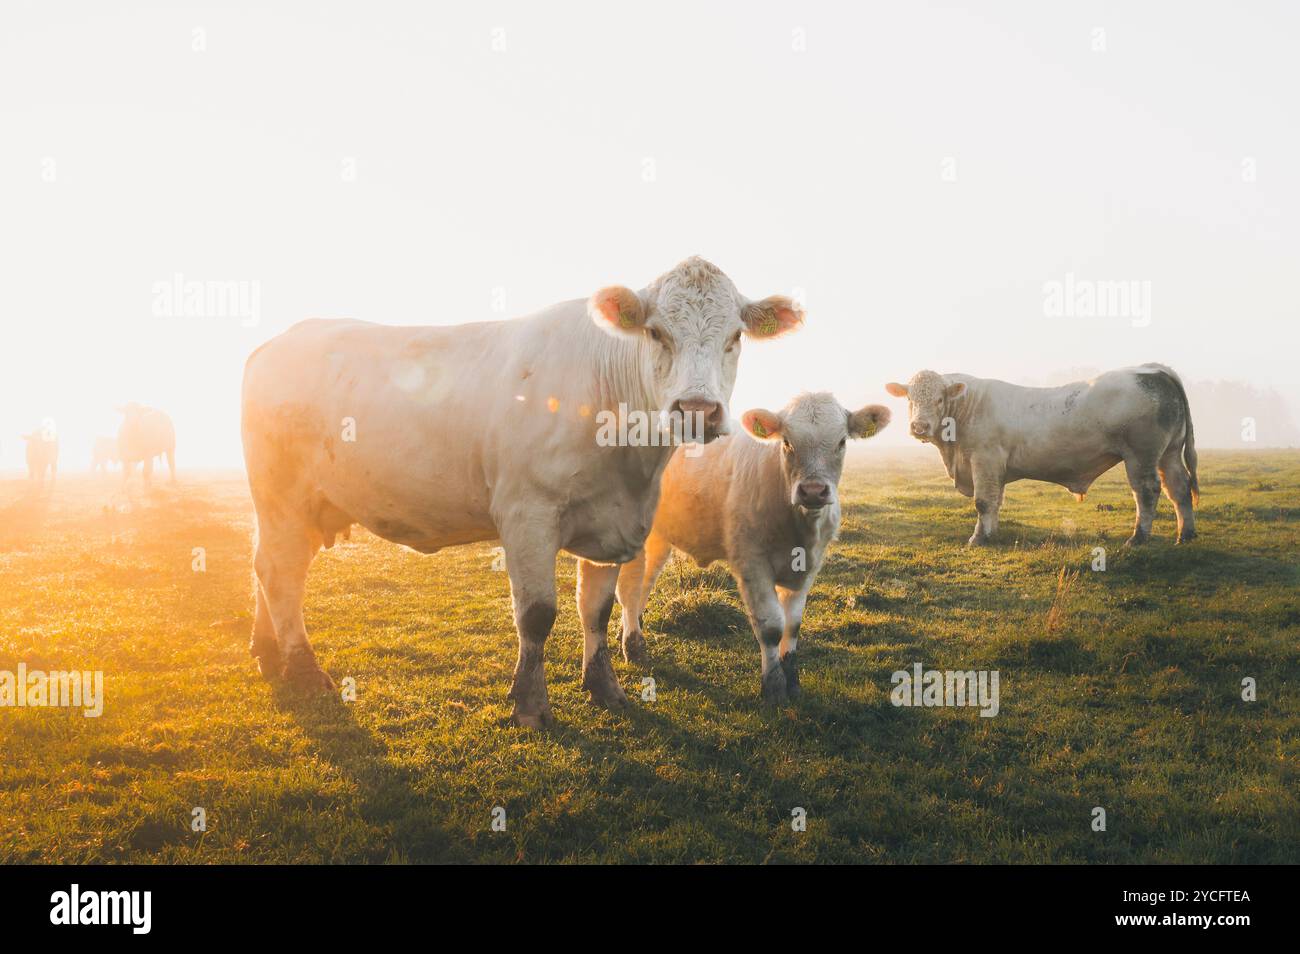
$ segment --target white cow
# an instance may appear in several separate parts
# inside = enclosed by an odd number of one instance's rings
[[[58,438],[51,425],[45,424],[40,430],[21,436],[26,443],[26,460],[29,478],[33,491],[39,494],[45,491],[45,482],[47,474],[49,478],[49,489],[52,493],[57,476],[57,468],[59,448]]]
[[[143,482],[147,486],[151,483],[154,458],[165,454],[169,468],[170,480],[174,484],[176,477],[175,458],[175,431],[170,417],[163,411],[133,403],[117,408],[125,416],[117,437],[117,446],[119,457],[123,465],[123,483],[129,478],[138,462],[142,464]]]
[[[102,472],[107,474],[112,465],[120,461],[116,437],[99,436],[94,439],[92,450],[92,473]]]
[[[645,656],[642,614],[656,580],[674,546],[704,566],[724,558],[735,578],[761,653],[763,700],[778,704],[799,693],[796,647],[806,599],[822,564],[828,543],[838,534],[840,519],[838,488],[848,439],[871,437],[890,422],[889,409],[871,404],[853,413],[846,410],[829,393],[802,394],[777,415],[762,409],[745,412],[743,426],[757,441],[739,435],[714,442],[695,457],[683,449],[674,456],[665,473],[659,507],[642,555],[622,568],[616,593],[622,609],[622,636],[625,657],[636,662]]]
[[[520,648],[511,693],[516,723],[536,727],[552,722],[543,669],[543,647],[556,614],[555,559],[561,549],[578,556],[578,606],[585,633],[583,683],[594,702],[616,707],[628,703],[611,667],[605,636],[620,564],[634,558],[648,534],[672,446],[619,446],[601,438],[610,414],[660,420],[661,412],[684,412],[702,419],[705,440],[728,432],[727,404],[733,387],[742,333],[759,338],[778,336],[802,323],[802,309],[784,295],[751,302],[714,265],[692,257],[636,293],[617,285],[516,320],[438,327],[392,327],[356,321],[304,321],[259,348],[248,360],[243,383],[243,444],[259,529],[255,557],[257,608],[251,648],[264,674],[318,689],[332,686],[308,643],[302,615],[306,574],[316,552],[355,522],[378,535],[423,552],[500,538],[509,576]]]
[[[1176,507],[1179,543],[1195,537],[1194,505],[1198,500],[1197,460],[1190,410],[1181,380],[1172,369],[1155,363],[1108,372],[1093,380],[1049,388],[1032,388],[960,374],[940,375],[932,371],[919,371],[908,384],[887,384],[890,395],[909,398],[910,431],[918,440],[935,444],[959,492],[975,498],[978,518],[968,545],[984,545],[996,529],[1005,484],[1023,478],[1062,484],[1082,501],[1093,480],[1123,460],[1137,508],[1136,524],[1129,545],[1148,541],[1161,487]]]

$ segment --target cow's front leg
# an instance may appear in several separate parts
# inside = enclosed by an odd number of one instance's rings
[[[778,597],[784,611],[785,620],[783,633],[779,648],[780,664],[785,676],[786,690],[789,697],[797,697],[801,691],[799,682],[797,658],[797,646],[807,594],[807,590],[796,590],[778,589]]]
[[[975,504],[977,512],[977,519],[973,534],[968,541],[968,546],[979,546],[988,542],[997,529],[999,512],[1003,496],[1004,483],[1000,472],[992,467],[982,467],[976,462],[973,466],[973,477]]]
[[[788,701],[788,690],[785,672],[781,664],[779,652],[785,629],[785,615],[776,596],[774,582],[769,574],[756,572],[740,577],[739,588],[751,626],[759,645],[762,668],[762,698],[764,702],[779,705]]]
[[[607,631],[621,565],[602,565],[579,559],[577,573],[577,606],[584,633],[583,668],[582,686],[589,692],[591,702],[613,709],[627,707],[629,701],[613,670],[608,646]]]
[[[509,539],[503,534],[502,543],[510,579],[513,610],[519,641],[518,658],[509,697],[514,703],[512,721],[517,725],[533,728],[543,728],[553,724],[544,673],[544,645],[556,618],[555,563],[559,548],[546,536],[525,532],[514,533]]]

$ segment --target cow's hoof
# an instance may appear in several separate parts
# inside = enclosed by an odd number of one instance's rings
[[[613,671],[607,647],[601,646],[584,668],[582,686],[590,693],[590,702],[612,709],[626,708],[630,703]]]
[[[636,631],[625,636],[622,645],[624,660],[630,664],[643,665],[649,662],[649,656],[647,644],[641,631]]]
[[[511,717],[511,722],[518,727],[539,730],[544,730],[554,725],[554,718],[548,705],[535,712],[524,712],[516,705]]]
[[[1149,539],[1149,534],[1141,535],[1135,533],[1126,540],[1124,544],[1125,547],[1132,547],[1144,545]]]
[[[780,666],[775,666],[762,678],[762,700],[765,705],[777,706],[786,704],[789,700],[788,689],[784,669]]]
[[[1180,544],[1189,542],[1197,537],[1197,533],[1193,530],[1182,532],[1178,537],[1176,542]]]
[[[978,547],[987,545],[989,541],[989,537],[976,534],[970,537],[967,542],[967,547]]]
[[[798,697],[801,693],[798,670],[797,652],[789,652],[781,657],[781,666],[785,678],[786,692],[789,698],[793,699]]]
[[[289,658],[284,667],[283,672],[284,679],[295,689],[313,692],[333,692],[337,689],[334,681],[318,664],[312,653],[297,653]]]
[[[250,645],[250,654],[256,658],[260,674],[267,680],[279,680],[283,673],[283,662],[278,645],[273,641],[263,641],[253,640]]]

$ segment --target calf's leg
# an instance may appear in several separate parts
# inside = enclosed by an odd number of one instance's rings
[[[801,692],[798,675],[797,657],[796,653],[802,618],[807,597],[807,590],[791,590],[778,587],[777,594],[785,615],[783,635],[779,647],[780,663],[785,676],[787,694],[792,698],[797,697]]]
[[[1149,540],[1160,492],[1160,483],[1155,462],[1137,457],[1125,458],[1126,473],[1133,493],[1136,506],[1136,520],[1133,535],[1126,541],[1126,545],[1141,545]]]
[[[762,697],[764,702],[779,705],[788,701],[788,690],[785,672],[781,664],[779,650],[785,632],[785,615],[776,595],[774,582],[769,575],[756,571],[739,576],[738,582],[740,593],[752,628],[759,645],[762,667]]]
[[[627,707],[629,701],[613,670],[607,643],[607,631],[621,566],[596,564],[585,560],[579,560],[577,574],[577,606],[584,633],[583,670],[583,686],[589,693],[591,702],[613,709]]]

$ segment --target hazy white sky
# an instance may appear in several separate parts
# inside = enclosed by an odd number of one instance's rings
[[[136,399],[173,413],[180,465],[239,464],[238,389],[243,360],[255,345],[306,316],[345,316],[385,322],[446,324],[519,314],[617,282],[639,287],[690,253],[713,259],[750,297],[803,290],[810,323],[797,337],[745,349],[732,410],[779,405],[800,389],[831,389],[847,405],[888,400],[881,385],[925,367],[1033,382],[1063,368],[1166,361],[1189,378],[1234,378],[1278,390],[1299,407],[1300,71],[1296,4],[1260,3],[890,3],[279,3],[63,3],[5,0],[0,15],[0,467],[22,466],[21,434],[53,416],[63,437],[63,467],[85,466],[93,434],[115,432],[113,405]],[[1046,315],[1044,282],[1149,281],[1149,324],[1126,317],[1063,318]],[[259,320],[158,314],[155,283],[239,280],[260,293]]]

